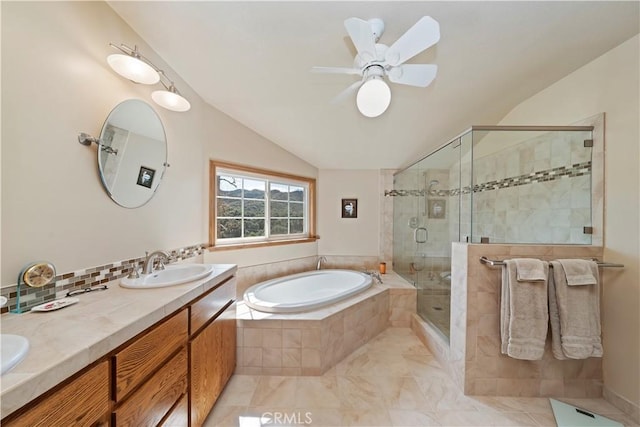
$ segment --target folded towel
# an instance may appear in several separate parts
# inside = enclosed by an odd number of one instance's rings
[[[548,269],[545,272],[545,264],[548,268],[548,263],[539,259],[523,258],[517,258],[513,259],[516,265],[516,277],[517,281],[548,281]]]
[[[502,271],[501,326],[501,352],[517,359],[530,360],[542,360],[548,326],[547,281],[516,281],[516,262],[512,260],[506,260]],[[547,262],[542,262],[543,271],[548,275],[548,266]]]
[[[596,277],[598,274],[596,267],[595,276],[591,267],[594,263],[593,261],[577,259],[558,259],[557,261],[561,263],[566,277],[566,282],[568,286],[585,285],[592,285],[597,283]]]
[[[567,275],[560,261],[552,261],[553,272],[549,279],[549,312],[552,335],[552,352],[557,359],[584,359],[590,357],[602,357],[603,351],[601,342],[600,311],[598,272],[597,263],[588,260],[592,276],[596,279],[594,286],[568,286],[567,281]]]

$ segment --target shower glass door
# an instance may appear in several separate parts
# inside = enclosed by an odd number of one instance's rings
[[[470,190],[471,162],[471,134],[466,134],[394,176],[394,271],[402,276],[417,288],[417,312],[423,319],[431,324],[448,340],[450,324],[451,268],[451,242],[461,241],[461,223],[467,224],[470,230],[470,219],[461,217],[461,207],[470,207],[471,191],[463,191],[462,180],[466,179],[466,188]]]

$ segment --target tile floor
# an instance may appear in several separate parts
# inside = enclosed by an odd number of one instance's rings
[[[469,397],[462,394],[411,330],[407,328],[389,328],[355,351],[322,376],[312,377],[241,375],[234,375],[205,423],[205,427],[237,426],[242,427],[277,426],[455,426],[556,426],[548,398],[490,397]],[[638,425],[603,399],[559,399],[631,426]]]

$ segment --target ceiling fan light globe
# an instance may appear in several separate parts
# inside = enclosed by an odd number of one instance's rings
[[[112,54],[107,57],[107,62],[114,71],[120,75],[136,83],[149,84],[155,84],[159,82],[160,78],[159,74],[149,65],[134,56],[121,54]]]
[[[356,98],[357,109],[365,116],[370,118],[377,117],[384,113],[390,104],[391,98],[391,92],[389,86],[380,78],[371,78],[363,83],[359,89]]]
[[[191,106],[189,102],[183,97],[177,93],[164,90],[160,90],[152,92],[151,96],[154,102],[159,105],[169,110],[179,112],[184,112],[189,110]]]

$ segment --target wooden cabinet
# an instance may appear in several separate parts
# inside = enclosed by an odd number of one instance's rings
[[[186,345],[188,334],[188,311],[184,309],[143,334],[122,350],[115,354],[114,358],[115,372],[115,399],[118,403],[129,393],[157,369],[181,346]]]
[[[85,369],[49,392],[2,420],[2,426],[83,427],[142,427],[149,426],[176,427],[201,426],[235,369],[236,339],[235,297],[236,279],[231,277],[203,295],[187,304],[180,310],[164,319],[105,356],[102,362]]]
[[[191,426],[198,427],[202,425],[232,374],[235,368],[236,358],[236,323],[234,295],[235,291],[235,281],[230,281],[212,293],[219,304],[221,295],[228,298],[210,318],[206,321],[192,334],[189,346],[190,356],[190,404]]]
[[[33,405],[29,405],[23,409],[2,420],[2,425],[6,427],[33,427],[40,426],[44,427],[97,426],[108,426],[110,406],[109,377],[109,361],[104,361],[88,369],[76,378],[56,389],[50,394],[45,396]]]
[[[188,395],[185,393],[177,403],[171,411],[168,417],[160,425],[160,427],[184,427],[189,425],[188,420],[189,412],[189,408]]]
[[[176,404],[187,391],[187,377],[188,363],[186,346],[188,337],[188,310],[186,308],[141,334],[113,356],[115,378],[114,391],[116,406],[112,419],[117,427],[140,427],[144,426],[155,427],[168,415]]]
[[[184,348],[164,365],[147,381],[118,407],[114,414],[115,425],[119,427],[130,427],[157,426],[186,392],[187,388],[187,350]]]

